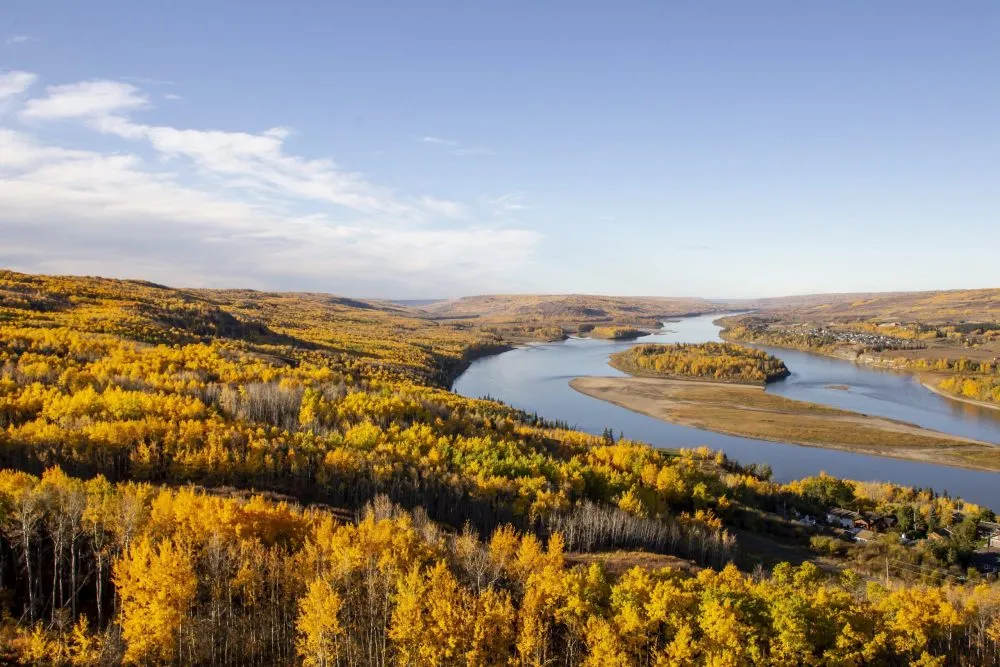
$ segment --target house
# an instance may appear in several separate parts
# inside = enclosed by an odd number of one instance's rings
[[[862,515],[855,519],[854,524],[855,527],[874,532],[877,530],[876,525],[876,518],[872,515]]]
[[[929,540],[936,541],[945,541],[951,539],[951,533],[947,529],[941,528],[929,532],[927,536]]]
[[[863,529],[854,534],[854,538],[856,542],[865,543],[872,542],[878,538],[878,534],[869,530]]]
[[[898,525],[898,519],[893,515],[879,515],[867,513],[854,520],[854,526],[874,532],[885,532]]]
[[[1000,549],[1000,533],[992,534],[988,539],[988,547],[993,548]]]
[[[837,526],[844,528],[851,528],[855,525],[855,521],[862,516],[858,513],[853,511],[840,508],[833,508],[827,511],[826,520],[827,524]]]
[[[991,536],[1000,535],[1000,523],[983,521],[979,521],[977,528],[977,532],[979,536],[990,538]]]
[[[876,521],[876,526],[879,532],[886,532],[896,527],[899,522],[896,516],[892,514],[878,517]]]

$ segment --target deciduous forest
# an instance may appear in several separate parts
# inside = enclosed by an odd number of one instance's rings
[[[783,517],[819,513],[829,506],[899,512],[915,531],[993,518],[987,510],[925,490],[858,483],[822,475],[788,484],[775,483],[766,466],[740,465],[706,449],[665,451],[619,437],[582,433],[490,400],[464,399],[445,388],[471,358],[506,344],[500,336],[466,322],[442,322],[397,305],[320,295],[172,289],[149,283],[88,278],[59,278],[0,272],[0,569],[3,612],[0,647],[7,662],[44,664],[569,665],[1000,665],[1000,586],[962,576],[970,538],[963,530],[920,556],[922,564],[956,576],[883,575],[876,551],[858,550],[845,557],[817,541],[816,562],[750,567],[739,536],[791,531]],[[669,553],[688,567],[631,568],[618,573],[601,558],[624,552]],[[598,558],[578,565],[584,552]]]

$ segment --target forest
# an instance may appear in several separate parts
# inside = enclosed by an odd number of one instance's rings
[[[636,328],[627,326],[616,326],[606,325],[604,326],[597,326],[590,330],[590,336],[594,338],[613,340],[628,340],[637,338],[644,335],[644,332]]]
[[[1000,588],[994,583],[916,576],[883,580],[879,563],[859,552],[831,570],[807,563],[752,570],[737,535],[787,530],[786,515],[822,512],[828,506],[901,512],[926,531],[955,522],[957,516],[990,518],[988,511],[932,492],[818,477],[780,485],[765,466],[741,465],[705,448],[666,452],[625,438],[574,431],[494,401],[463,398],[445,389],[471,358],[507,344],[496,334],[463,322],[444,322],[395,304],[356,301],[327,295],[172,289],[152,283],[0,273],[0,649],[6,662],[35,664],[594,665],[1000,664]],[[616,574],[600,560],[574,565],[581,552],[610,557],[618,552],[670,553],[690,568],[632,568]],[[946,543],[922,563],[961,572],[966,563],[962,543]]]
[[[686,377],[726,382],[744,382],[765,384],[787,376],[790,372],[781,360],[765,352],[744,346],[731,343],[708,342],[697,344],[680,343],[674,344],[647,344],[634,346],[611,356],[611,365],[628,373],[670,377]]]

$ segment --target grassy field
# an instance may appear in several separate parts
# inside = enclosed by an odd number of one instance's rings
[[[577,391],[656,418],[691,427],[751,438],[845,450],[861,453],[926,461],[956,466],[1000,471],[1000,448],[990,444],[932,431],[901,422],[789,399],[749,386],[643,378],[586,377],[573,380],[570,384]]]

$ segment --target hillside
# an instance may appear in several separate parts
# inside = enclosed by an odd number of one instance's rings
[[[425,311],[437,317],[458,318],[479,318],[492,321],[515,322],[550,322],[560,324],[573,324],[606,322],[655,324],[660,319],[694,313],[712,312],[718,309],[708,300],[693,298],[649,297],[624,297],[589,295],[482,295],[437,302],[424,307]]]
[[[867,546],[848,547],[832,569],[855,565],[861,573],[829,576],[812,564],[779,567],[763,579],[746,573],[765,557],[736,540],[737,532],[804,561],[830,562],[809,546],[813,530],[791,517],[820,514],[833,504],[861,511],[908,512],[919,530],[991,516],[977,507],[923,490],[848,482],[823,476],[783,485],[772,480],[766,466],[740,465],[711,450],[661,451],[639,442],[578,432],[496,402],[463,398],[443,388],[467,359],[506,341],[468,322],[434,321],[402,306],[325,295],[179,289],[133,281],[1,273],[0,278],[0,578],[4,586],[0,657],[7,663],[140,664],[634,664],[648,659],[713,664],[736,655],[744,662],[843,662],[863,653],[872,660],[901,664],[931,654],[961,661],[966,654],[996,655],[996,640],[975,630],[998,616],[977,611],[1000,594],[996,587],[863,585],[864,577],[881,577],[881,561],[870,567]],[[971,543],[956,527],[954,539],[900,551],[893,558],[957,576],[969,562]],[[638,567],[616,575],[601,563],[626,551],[671,555],[689,562],[684,568]],[[791,615],[818,630],[793,642],[777,630]],[[756,611],[735,623],[719,599]],[[670,563],[670,559],[629,556],[631,562]],[[846,639],[835,630],[851,624]]]
[[[759,299],[727,301],[726,305],[738,309],[757,309],[767,311],[779,311],[787,317],[793,316],[804,321],[826,321],[868,319],[918,321],[930,324],[961,322],[1000,321],[1000,288],[915,292],[857,293],[807,295]]]

